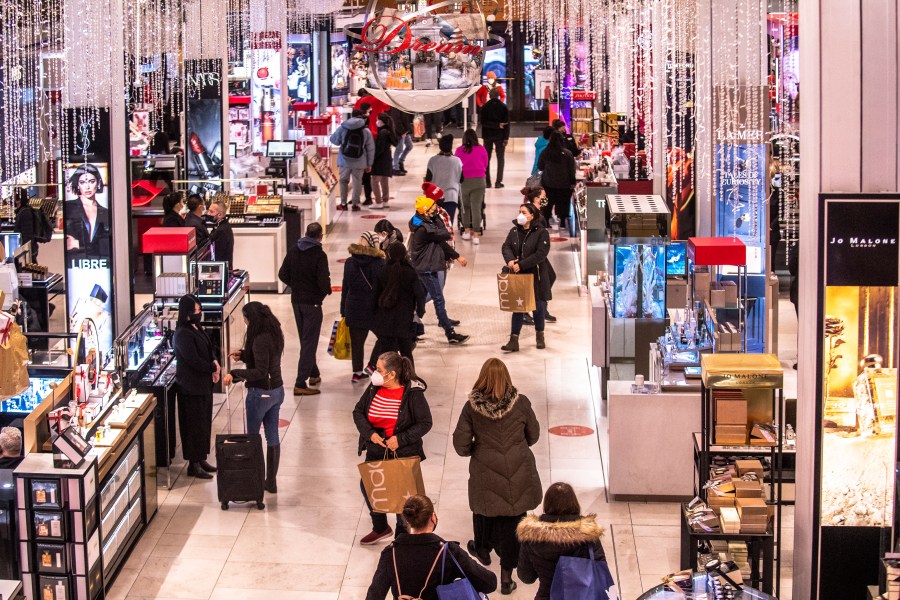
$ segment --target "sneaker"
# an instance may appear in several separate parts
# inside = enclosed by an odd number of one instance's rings
[[[300,395],[316,395],[322,392],[317,388],[308,387],[304,386],[294,386],[293,392],[295,396]]]
[[[368,207],[369,210],[379,210],[383,208],[383,205],[380,203],[374,202],[376,203],[371,203]]]
[[[360,211],[361,209],[359,205],[357,204],[353,204],[351,210],[354,212]]]
[[[426,142],[425,146],[426,148],[430,148],[432,146],[432,142],[431,139],[428,139]]]
[[[458,326],[461,324],[459,320],[456,320],[450,319],[450,324],[454,327]]]
[[[462,235],[462,239],[466,241],[468,241],[472,239],[471,233],[465,232]]]
[[[499,189],[503,188],[505,187],[503,183],[501,182],[497,182],[496,184],[495,182],[494,188]]]
[[[372,376],[370,375],[375,372],[376,368],[374,365],[367,365],[364,370],[364,371],[368,376]]]
[[[480,236],[473,236],[473,237],[472,241],[474,245],[480,245]]]
[[[351,379],[352,383],[357,383],[365,380],[369,378],[369,374],[364,371],[357,373],[353,373],[352,377]]]
[[[390,207],[389,204],[386,202],[382,204],[382,209],[386,210],[391,208]]]
[[[322,380],[321,377],[317,376],[313,376],[308,379],[308,383],[312,386],[316,386],[320,384]]]
[[[338,204],[340,205],[337,205],[336,210],[340,211],[344,211],[347,210],[347,206],[342,204]]]
[[[486,184],[486,188],[492,188],[492,186],[491,182],[487,182]]]
[[[392,171],[392,175],[395,176],[401,176],[405,175],[405,172],[401,171],[398,169],[393,169]]]
[[[554,316],[546,312],[545,317],[545,321],[551,323],[556,323],[558,319]]]
[[[467,341],[471,336],[460,334],[452,330],[447,334],[447,338],[448,342],[452,345],[456,345],[461,344]]]
[[[383,532],[372,531],[361,539],[360,542],[361,545],[372,545],[391,537],[393,535],[393,531],[389,526],[388,529]]]
[[[371,205],[373,201],[372,200],[370,197],[369,199],[367,199],[363,202],[363,206],[367,206]]]

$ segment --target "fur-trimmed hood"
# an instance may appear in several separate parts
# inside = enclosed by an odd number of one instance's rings
[[[570,520],[545,520],[535,514],[528,514],[519,524],[517,528],[517,535],[520,542],[537,543],[546,543],[562,545],[577,545],[595,542],[599,541],[605,533],[604,529],[596,523],[596,518],[593,514]]]
[[[384,252],[377,248],[354,243],[349,245],[348,251],[351,255],[364,256],[368,256],[376,258],[384,258],[385,256]]]
[[[469,395],[469,402],[473,410],[479,414],[493,420],[499,420],[511,411],[519,397],[518,391],[514,386],[510,386],[507,390],[503,398],[498,400],[486,397],[479,391],[475,390],[471,391]]]

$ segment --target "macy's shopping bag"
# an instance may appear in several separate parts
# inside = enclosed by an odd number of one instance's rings
[[[590,559],[566,556],[560,557],[555,570],[550,591],[550,600],[619,600],[618,592],[606,561],[595,561],[593,547],[589,549]]]
[[[421,469],[419,457],[391,458],[386,457],[382,460],[365,462],[358,465],[358,469],[370,504],[374,512],[393,514],[401,514],[404,503],[410,496],[418,494],[426,495]]]
[[[523,274],[509,273],[505,270],[497,275],[500,310],[507,312],[533,312],[536,308],[536,303],[534,289],[534,276],[530,274]]]

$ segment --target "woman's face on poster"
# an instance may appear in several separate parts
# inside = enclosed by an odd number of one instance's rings
[[[96,195],[98,182],[95,176],[89,173],[83,173],[78,180],[78,195],[83,199],[93,199]]]

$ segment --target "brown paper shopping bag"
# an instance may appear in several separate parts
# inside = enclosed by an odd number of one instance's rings
[[[537,309],[534,291],[533,274],[520,274],[501,272],[497,276],[500,310],[507,312],[531,312]]]
[[[403,505],[410,496],[418,494],[426,495],[420,464],[420,458],[416,456],[405,458],[387,458],[377,461],[371,461],[359,464],[358,468],[368,498],[374,512],[393,514],[402,514]]]

